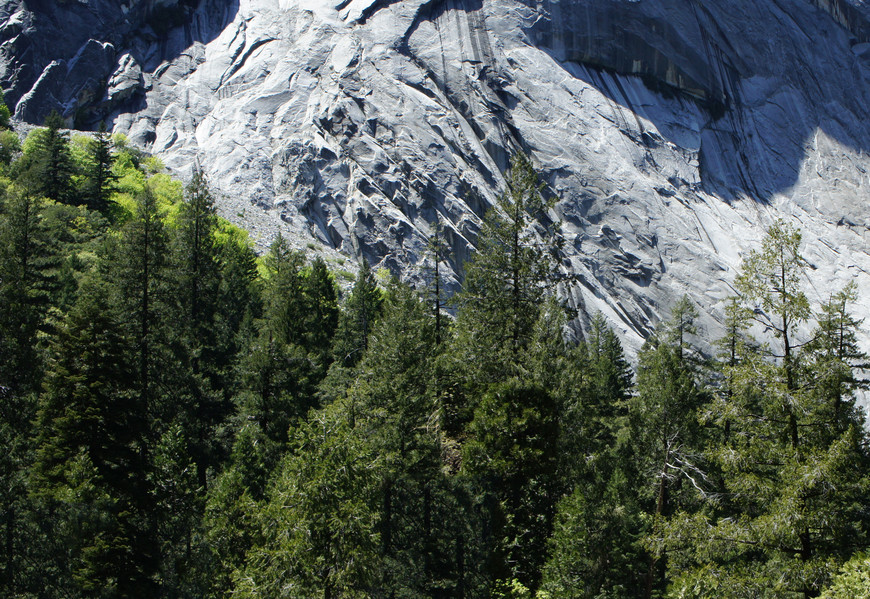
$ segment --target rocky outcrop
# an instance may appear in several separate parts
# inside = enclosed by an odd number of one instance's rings
[[[864,197],[870,170],[868,11],[859,0],[242,0],[236,3],[203,0],[182,7],[160,32],[147,22],[150,8],[127,2],[127,13],[94,1],[67,4],[72,15],[99,15],[100,26],[53,53],[39,44],[47,17],[30,2],[5,2],[0,13],[0,79],[20,118],[36,118],[53,101],[92,126],[102,117],[182,174],[198,163],[223,195],[221,213],[251,229],[263,246],[280,230],[297,241],[360,256],[418,282],[427,278],[426,239],[436,222],[444,226],[454,251],[453,286],[461,277],[461,264],[473,251],[480,218],[499,193],[510,154],[518,150],[529,152],[558,202],[551,217],[562,220],[567,242],[563,266],[576,283],[562,289],[583,315],[604,311],[633,349],[683,293],[704,307],[704,326],[714,335],[739,262],[775,218],[787,218],[803,228],[819,299],[853,279],[862,291],[861,310],[870,308],[870,256],[867,251],[870,211]],[[76,67],[86,54],[95,66],[92,75]]]
[[[0,80],[17,119],[39,124],[50,111],[57,110],[74,126],[92,127],[120,105],[135,109],[136,105],[129,102],[142,85],[135,86],[135,71],[123,72],[134,64],[146,63],[153,69],[166,60],[173,60],[191,44],[209,39],[192,16],[198,8],[210,15],[208,32],[217,31],[232,18],[224,1],[176,0],[88,0],[84,1],[10,0],[0,4]],[[220,24],[211,23],[219,15]]]

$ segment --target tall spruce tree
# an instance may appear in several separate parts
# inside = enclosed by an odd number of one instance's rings
[[[470,263],[466,265],[466,275],[462,291],[458,297],[457,332],[462,360],[476,364],[479,373],[476,377],[484,384],[501,379],[504,373],[513,375],[533,337],[533,332],[546,294],[555,282],[556,266],[552,253],[556,250],[551,233],[542,225],[553,202],[544,200],[540,194],[543,187],[528,156],[518,153],[511,159],[511,168],[507,176],[507,188],[484,219],[478,239],[478,248]]]
[[[255,543],[247,552],[245,566],[234,574],[234,595],[243,598],[282,596],[292,598],[322,597],[327,598],[377,596],[382,569],[380,545],[377,532],[380,477],[382,458],[376,447],[369,442],[367,431],[352,425],[349,408],[340,399],[315,413],[292,432],[291,449],[282,462],[270,488],[268,500],[264,505],[249,504],[255,511],[250,517],[256,521]]]
[[[147,451],[150,424],[146,399],[128,384],[135,376],[135,364],[128,359],[132,349],[104,284],[92,278],[84,286],[75,305],[59,327],[52,347],[50,364],[37,418],[38,452],[35,468],[35,493],[55,516],[56,530],[63,534],[68,551],[68,566],[79,594],[105,597],[135,597],[155,592],[156,553]]]
[[[306,310],[304,317],[305,339],[305,345],[311,355],[317,359],[320,370],[324,375],[331,361],[331,349],[332,341],[338,327],[339,315],[338,294],[335,282],[323,259],[318,255],[303,272],[303,293]]]
[[[637,491],[640,469],[629,426],[628,411],[632,388],[632,374],[617,336],[598,312],[593,318],[585,343],[573,349],[561,375],[570,382],[560,415],[560,473],[566,493],[557,506],[552,536],[548,541],[547,561],[543,569],[542,589],[554,596],[593,598],[599,597],[628,598],[642,596],[648,566],[639,540],[644,531],[644,515]]]
[[[39,378],[39,361],[37,347],[37,333],[51,300],[57,263],[53,245],[43,217],[43,203],[39,198],[16,187],[7,190],[0,214],[0,385],[14,394],[36,389]]]
[[[552,203],[541,198],[542,185],[528,157],[519,153],[512,158],[506,189],[496,206],[487,213],[478,241],[478,250],[467,267],[465,283],[460,297],[453,357],[461,362],[456,368],[464,379],[463,395],[468,398],[473,416],[467,427],[468,440],[463,447],[463,471],[477,488],[481,507],[488,515],[492,532],[488,570],[494,591],[513,580],[534,590],[540,582],[540,571],[557,498],[557,463],[558,423],[556,397],[534,380],[532,349],[548,291],[554,282],[556,266],[543,222]]]
[[[65,126],[64,120],[57,111],[52,111],[45,119],[45,129],[39,132],[35,154],[32,161],[27,178],[34,192],[57,202],[66,203],[71,203],[73,199],[72,175],[76,172],[69,145],[69,134],[63,130]]]
[[[190,443],[199,483],[204,489],[208,486],[207,475],[209,467],[217,465],[214,429],[226,416],[230,410],[229,399],[221,390],[226,385],[221,367],[228,365],[222,350],[223,341],[221,335],[231,335],[230,331],[220,330],[218,320],[221,277],[221,269],[215,239],[217,220],[213,197],[203,173],[197,169],[185,190],[185,197],[179,211],[175,250],[175,273],[178,294],[180,341],[188,371],[183,375],[186,380],[187,397],[180,415],[187,439]]]
[[[379,525],[382,567],[382,596],[429,597],[450,592],[460,586],[453,548],[457,534],[464,534],[462,516],[453,510],[455,503],[441,469],[441,447],[432,388],[435,359],[439,349],[434,337],[435,319],[417,293],[393,280],[388,287],[382,317],[373,327],[369,349],[358,367],[358,376],[348,395],[356,426],[367,432],[383,458],[383,467],[381,471]]]
[[[699,416],[706,402],[703,375],[698,358],[699,352],[689,341],[696,333],[694,321],[698,313],[690,300],[684,296],[672,309],[671,317],[658,334],[646,341],[639,355],[638,378],[638,394],[630,403],[631,428],[638,457],[643,459],[641,474],[644,480],[640,492],[653,517],[651,534],[656,539],[664,520],[681,507],[685,507],[685,487],[695,487],[705,482],[707,469],[703,460],[704,438],[699,423]],[[648,599],[666,587],[666,553],[657,549],[650,554],[644,596]]]
[[[153,193],[147,186],[137,199],[135,213],[122,229],[120,238],[109,241],[106,277],[112,282],[117,304],[122,310],[125,335],[131,339],[137,365],[134,385],[140,395],[141,401],[151,413],[162,415],[173,407],[168,405],[157,405],[158,398],[155,385],[161,377],[169,373],[165,368],[165,327],[170,305],[168,285],[168,236]]]
[[[27,563],[34,553],[27,531],[27,521],[32,519],[34,507],[27,499],[27,480],[32,461],[33,422],[35,415],[35,397],[41,387],[44,365],[44,345],[40,340],[41,333],[47,332],[46,317],[56,285],[57,258],[55,245],[44,219],[44,202],[16,186],[9,186],[0,204],[0,435],[5,449],[0,460],[0,521],[2,525],[2,542],[0,546],[0,566],[2,570],[0,592],[12,596],[25,588]]]

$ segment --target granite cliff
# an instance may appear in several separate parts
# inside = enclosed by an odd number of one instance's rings
[[[583,315],[603,310],[633,350],[679,296],[687,293],[704,308],[703,323],[713,335],[737,267],[774,219],[786,218],[803,229],[817,300],[850,281],[858,283],[863,313],[870,309],[870,209],[864,197],[870,168],[870,9],[859,0],[164,0],[113,2],[106,0],[8,0],[0,4],[0,82],[17,119],[36,123],[57,108],[77,127],[92,128],[103,119],[183,175],[198,163],[221,194],[221,213],[249,229],[263,245],[282,229],[301,245],[313,244],[367,259],[413,280],[425,277],[426,240],[435,221],[446,226],[457,277],[473,247],[481,215],[499,193],[510,154],[518,150],[529,152],[558,203],[552,216],[562,220],[567,241],[564,269],[576,275],[577,284],[563,289]]]

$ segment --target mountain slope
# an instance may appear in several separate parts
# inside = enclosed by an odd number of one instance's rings
[[[221,213],[247,227],[265,244],[279,230],[290,232],[301,246],[311,241],[368,259],[412,279],[425,278],[425,242],[436,220],[446,226],[457,268],[472,250],[480,217],[499,192],[510,154],[520,149],[532,155],[552,193],[561,198],[552,216],[562,220],[567,241],[566,269],[577,275],[578,284],[564,291],[584,315],[603,310],[633,349],[684,292],[706,309],[705,325],[714,333],[742,255],[757,244],[765,228],[780,216],[802,227],[819,299],[853,279],[859,286],[862,312],[868,311],[870,258],[865,240],[870,222],[864,195],[870,163],[868,10],[858,0],[351,0],[132,1],[123,6],[92,0],[75,3],[4,2],[0,11],[0,80],[18,118],[38,122],[53,106],[89,128],[103,118],[184,175],[197,162],[223,195]],[[76,18],[78,33],[55,48],[50,43]]]

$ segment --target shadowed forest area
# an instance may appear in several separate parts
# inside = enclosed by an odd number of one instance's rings
[[[8,127],[8,110],[0,110],[0,524],[0,596],[17,598],[270,597],[755,598],[853,598],[869,593],[870,452],[863,414],[854,401],[866,359],[855,338],[862,321],[849,311],[856,292],[847,286],[816,306],[801,290],[811,270],[801,256],[801,233],[786,222],[777,222],[742,266],[723,339],[703,340],[693,325],[697,309],[688,297],[679,302],[630,366],[615,334],[599,315],[579,345],[563,340],[570,313],[557,301],[559,232],[539,217],[550,208],[528,158],[516,155],[498,205],[487,214],[460,294],[444,298],[439,274],[447,248],[437,230],[430,243],[431,286],[414,290],[362,263],[352,288],[343,293],[326,261],[307,256],[280,237],[259,257],[245,233],[216,216],[213,195],[200,172],[186,187],[163,172],[159,161],[104,133],[71,139],[56,113],[22,142]]]

